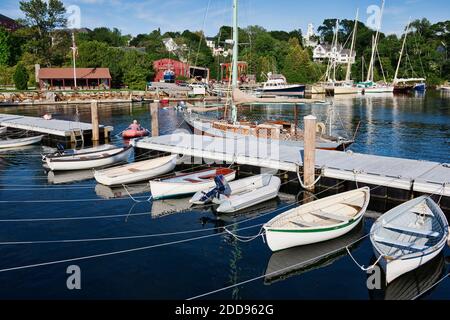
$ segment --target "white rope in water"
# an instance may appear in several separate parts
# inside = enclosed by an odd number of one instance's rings
[[[129,197],[136,203],[150,202],[152,200],[153,196],[151,194],[147,199],[143,200],[138,200],[130,194],[130,193],[127,188],[125,184],[122,184],[123,187]]]
[[[215,237],[216,237],[222,234],[212,234],[193,238],[180,240],[169,242],[162,243],[148,246],[140,247],[129,249],[115,251],[104,253],[73,258],[52,261],[33,264],[0,269],[0,273],[6,272],[26,269],[38,267],[58,264],[77,261],[116,255],[147,250],[167,246],[205,239]]]
[[[378,259],[377,259],[375,263],[368,267],[363,266],[358,263],[351,253],[347,245],[346,249],[348,254],[355,264],[363,271],[367,271],[373,269],[381,260],[384,256],[385,255],[380,255]]]
[[[438,285],[450,276],[450,273],[448,273],[444,276],[438,281],[432,285],[424,291],[420,293],[416,296],[411,299],[412,300],[416,300],[432,289]]]

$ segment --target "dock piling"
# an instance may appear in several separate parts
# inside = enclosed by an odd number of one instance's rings
[[[158,110],[158,104],[154,103],[152,103],[151,105],[150,103],[151,120],[152,132],[152,137],[159,136],[159,129]]]
[[[95,100],[94,99],[91,103],[91,108],[92,136],[92,141],[94,142],[98,142],[99,140],[99,127],[98,108],[98,102]]]
[[[314,115],[304,116],[304,179],[304,183],[308,191],[314,192],[315,170],[315,164],[316,142],[316,125],[317,119]]]

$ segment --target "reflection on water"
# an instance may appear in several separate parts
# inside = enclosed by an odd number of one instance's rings
[[[332,240],[310,245],[292,248],[278,252],[272,254],[267,265],[264,283],[269,284],[279,281],[283,281],[292,276],[301,274],[313,270],[326,267],[347,254],[345,247],[350,246],[351,250],[360,243],[353,243],[363,236],[364,228],[364,222],[362,222],[353,230],[342,237]]]
[[[441,254],[431,261],[417,269],[401,276],[388,285],[379,290],[369,290],[369,295],[372,300],[409,300],[421,297],[424,294],[429,294],[433,285],[445,275],[446,269],[445,259],[443,254]],[[371,260],[375,261],[375,257]]]

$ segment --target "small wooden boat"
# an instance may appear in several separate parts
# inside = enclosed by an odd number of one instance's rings
[[[171,171],[176,167],[177,155],[173,155],[165,157],[143,161],[103,170],[95,171],[94,176],[97,182],[108,186],[126,184],[147,180],[167,173]]]
[[[31,137],[12,139],[0,140],[0,149],[5,148],[12,148],[26,146],[38,143],[42,141],[43,136],[41,135],[42,136],[37,136]]]
[[[46,158],[57,158],[62,156],[75,155],[86,155],[103,151],[107,150],[116,149],[117,147],[113,145],[109,144],[105,144],[99,146],[81,149],[77,150],[78,149],[73,149],[65,150],[62,146],[58,145],[58,150],[55,152],[46,154],[42,156],[42,160],[45,162]]]
[[[213,192],[218,189],[216,187],[206,191],[201,191],[196,193],[190,201],[192,204],[206,204],[212,202],[219,204],[219,207],[215,210],[220,213],[232,213],[272,199],[277,197],[281,183],[281,180],[277,177],[267,174],[263,174],[235,181],[229,183],[230,193],[227,195]],[[207,195],[215,193],[214,194],[211,198]]]
[[[142,137],[147,136],[150,134],[149,130],[145,129],[139,130],[135,130],[129,129],[122,132],[122,137],[125,139],[129,139]]]
[[[191,195],[199,191],[206,190],[215,186],[214,178],[218,176],[223,175],[227,182],[235,179],[236,172],[234,170],[226,168],[212,168],[206,170],[180,175],[160,180],[154,180],[150,181],[150,185],[152,196],[154,200],[168,198],[178,197]]]
[[[389,283],[407,272],[414,270],[436,257],[443,249],[446,243],[449,233],[448,226],[448,222],[444,214],[438,205],[430,198],[426,196],[422,196],[405,203],[389,211],[379,218],[372,226],[370,236],[375,255],[386,274],[386,283]]]
[[[272,251],[278,251],[293,247],[326,241],[339,237],[347,233],[357,226],[363,217],[368,205],[370,198],[370,189],[367,187],[335,195],[302,205],[279,215],[264,225],[266,239],[269,247]]]
[[[129,157],[133,150],[133,146],[126,146],[128,147],[118,148],[94,152],[87,154],[79,154],[62,156],[54,158],[46,158],[46,164],[50,170],[56,171],[75,170],[91,169],[126,161]]]
[[[0,127],[0,134],[2,134],[6,133],[7,129],[6,127]]]

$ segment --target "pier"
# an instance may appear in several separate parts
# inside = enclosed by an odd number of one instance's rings
[[[43,140],[46,144],[53,145],[59,142],[67,145],[71,144],[75,144],[79,142],[85,142],[89,143],[92,139],[92,126],[90,123],[86,123],[73,121],[52,119],[50,120],[46,120],[42,118],[9,114],[0,114],[0,126],[18,130],[31,132],[35,134],[44,134]],[[109,126],[99,125],[99,130],[101,141],[105,141],[109,140],[113,127]]]
[[[315,161],[316,176],[320,176],[319,185],[331,186],[340,181],[350,182],[354,188],[366,185],[379,188],[372,195],[401,201],[405,201],[418,194],[432,194],[441,199],[441,206],[447,210],[450,209],[450,164],[354,153],[350,151],[347,152],[316,150]],[[238,139],[230,139],[181,133],[155,137],[142,138],[136,142],[136,148],[178,154],[222,162],[286,171],[292,173],[302,172],[304,152],[302,146],[295,142],[272,140],[246,136]]]

